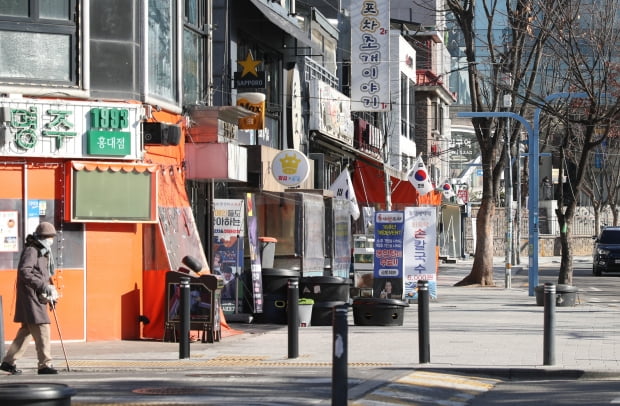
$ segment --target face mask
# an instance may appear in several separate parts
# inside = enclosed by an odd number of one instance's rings
[[[45,239],[45,240],[50,247],[54,242],[54,238],[52,237],[48,238]]]

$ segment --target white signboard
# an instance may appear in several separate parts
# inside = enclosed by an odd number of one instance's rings
[[[0,98],[0,156],[72,158],[141,159],[142,149],[140,122],[142,107],[138,104],[83,102],[62,100],[29,99],[25,98],[17,99]]]
[[[351,110],[356,111],[385,111],[390,110],[389,59],[390,2],[377,0],[352,0],[351,9]]]
[[[349,98],[321,80],[314,79],[309,81],[309,96],[310,110],[309,127],[310,131],[315,130],[325,135],[338,140],[343,143],[352,146],[354,133],[353,126],[353,122],[351,118],[351,104]]]
[[[304,154],[296,150],[291,149],[287,149],[279,152],[272,161],[272,172],[276,181],[281,184],[288,187],[294,187],[299,185],[305,181],[308,178],[310,170],[310,161]]]
[[[414,297],[417,281],[422,280],[429,281],[429,289],[432,297],[436,289],[436,273],[437,261],[436,257],[437,235],[436,231],[437,223],[435,207],[406,207],[405,212],[404,239],[403,249],[404,253],[405,297]]]

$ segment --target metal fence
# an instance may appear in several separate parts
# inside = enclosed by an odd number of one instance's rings
[[[573,236],[594,236],[600,231],[595,229],[595,218],[593,209],[588,207],[579,207],[573,220],[572,233]],[[556,216],[547,216],[539,215],[539,235],[559,236],[560,230]],[[506,219],[503,206],[496,209],[496,214],[493,227],[494,235],[498,236],[504,234],[506,229]],[[529,216],[527,210],[521,210],[520,231],[522,236],[527,236],[529,232]],[[600,214],[600,226],[613,225],[613,217],[610,210],[607,210]],[[513,233],[517,233],[517,228],[518,222],[513,222]],[[472,212],[472,216],[478,214]]]

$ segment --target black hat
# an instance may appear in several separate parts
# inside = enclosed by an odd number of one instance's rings
[[[52,237],[56,236],[56,230],[54,226],[50,223],[48,222],[41,222],[37,227],[35,231],[35,235],[38,237]]]

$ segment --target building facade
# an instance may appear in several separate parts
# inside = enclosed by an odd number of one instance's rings
[[[214,204],[222,199],[242,200],[245,205],[242,221],[246,222],[250,207],[257,219],[257,235],[276,238],[275,267],[297,269],[304,275],[348,276],[352,233],[363,229],[363,219],[355,220],[328,188],[343,171],[350,171],[359,205],[384,209],[389,195],[399,206],[420,204],[405,174],[417,152],[413,138],[415,50],[395,34],[388,39],[393,49],[387,54],[401,62],[387,67],[393,79],[387,94],[399,94],[389,103],[397,108],[380,112],[355,111],[351,103],[351,35],[348,3],[326,8],[324,2],[241,0],[132,0],[57,0],[50,2],[33,0],[0,5],[0,47],[5,57],[0,64],[0,183],[0,218],[14,226],[2,229],[4,240],[0,254],[4,320],[12,320],[15,276],[23,241],[40,221],[51,221],[60,232],[54,252],[58,270],[54,278],[62,297],[58,310],[66,339],[83,341],[163,337],[167,302],[167,272],[196,273],[185,269],[184,256],[194,257],[208,274],[216,261]],[[308,162],[305,175],[290,185],[274,172],[283,152]],[[236,243],[242,259],[239,269],[251,268],[252,250],[248,236],[237,235]],[[7,322],[6,335],[11,336],[18,326]],[[252,306],[233,309],[253,312]]]

